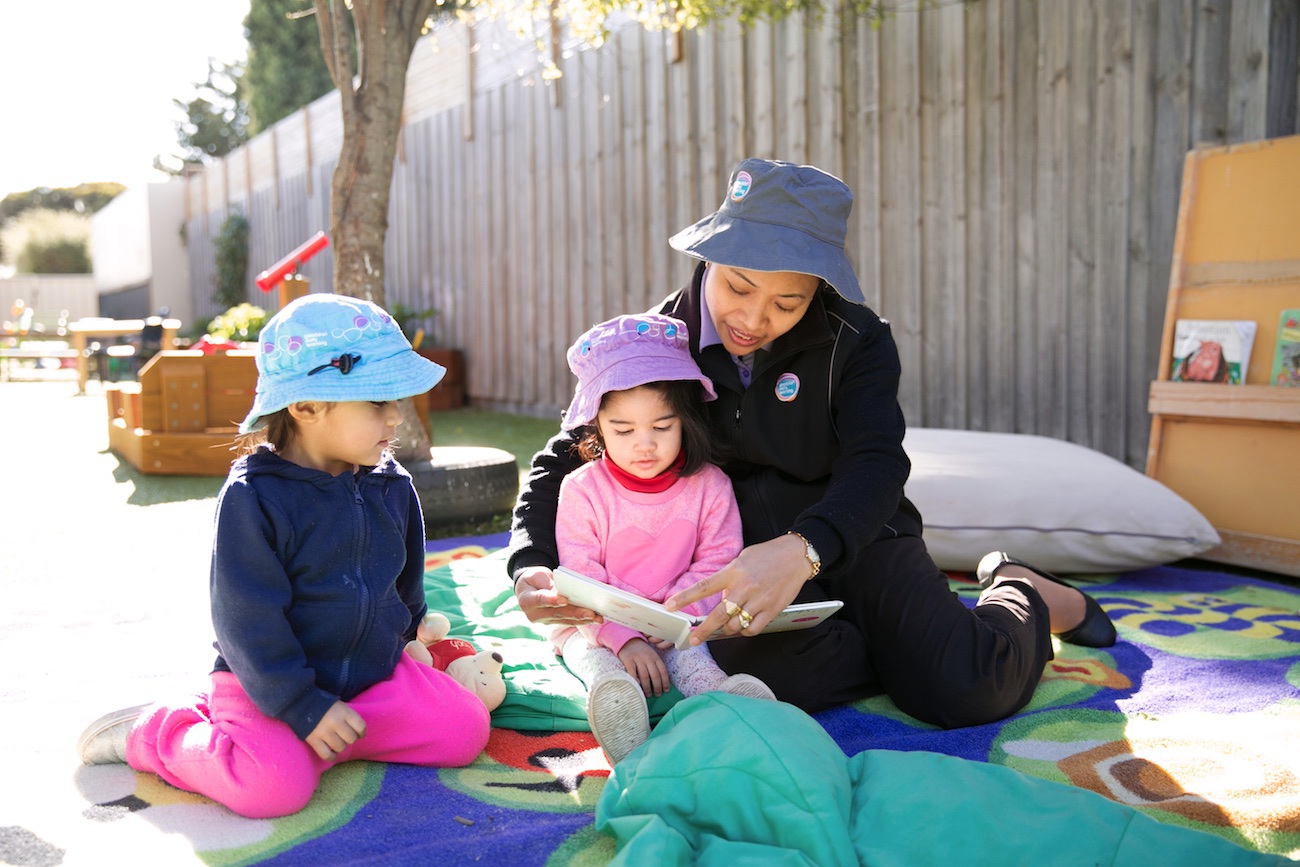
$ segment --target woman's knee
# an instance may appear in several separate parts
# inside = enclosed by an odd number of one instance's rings
[[[961,678],[948,677],[928,685],[912,683],[911,687],[892,690],[889,695],[903,711],[925,722],[948,729],[982,725],[1007,718],[1024,707],[1032,696],[1037,680],[1002,676],[973,676]]]

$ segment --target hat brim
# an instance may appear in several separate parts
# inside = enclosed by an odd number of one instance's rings
[[[849,301],[861,304],[865,299],[851,264],[842,248],[795,229],[749,220],[716,212],[672,236],[668,242],[674,249],[710,263],[754,271],[807,273],[822,278],[839,294]]]
[[[571,430],[593,422],[598,414],[602,397],[611,392],[628,390],[654,382],[667,381],[697,381],[704,391],[703,399],[707,402],[717,398],[712,382],[708,377],[699,372],[693,363],[682,364],[679,370],[664,370],[662,355],[654,355],[655,366],[654,375],[647,374],[647,366],[641,356],[629,357],[607,368],[591,381],[577,388],[569,406],[562,414],[564,426]]]
[[[393,401],[423,393],[434,387],[445,376],[446,368],[420,355],[413,350],[406,350],[372,364],[355,366],[346,375],[335,369],[327,369],[311,375],[305,374],[291,381],[279,381],[267,390],[256,393],[252,409],[239,427],[240,434],[246,434],[263,427],[265,417],[294,403],[305,401]]]

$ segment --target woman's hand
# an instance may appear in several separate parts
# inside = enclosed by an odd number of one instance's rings
[[[568,599],[555,591],[550,568],[537,566],[524,569],[515,584],[514,591],[521,610],[531,622],[561,625],[576,625],[592,622],[603,622],[591,609],[568,605]]]
[[[690,643],[697,646],[715,633],[757,635],[769,622],[795,599],[806,580],[811,577],[811,568],[805,555],[805,546],[797,536],[784,535],[747,547],[729,564],[710,577],[668,598],[664,604],[672,611],[714,594],[722,593],[725,599],[691,632]]]
[[[668,690],[670,684],[667,669],[661,657],[644,639],[635,638],[626,642],[617,654],[626,669],[641,685],[643,692],[647,695],[659,696]]]
[[[340,700],[332,705],[307,737],[306,742],[322,760],[328,761],[337,758],[339,753],[365,735],[366,727],[364,719],[346,703]]]

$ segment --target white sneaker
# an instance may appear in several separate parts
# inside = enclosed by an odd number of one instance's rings
[[[649,738],[650,728],[646,698],[638,681],[625,671],[611,671],[597,676],[590,687],[587,704],[587,717],[592,733],[604,751],[612,766],[618,763]]]
[[[126,763],[126,744],[127,736],[136,721],[149,705],[143,704],[137,706],[121,709],[105,715],[91,723],[83,732],[77,741],[77,750],[84,764],[91,765],[121,763]]]
[[[719,691],[734,695],[775,701],[776,697],[771,689],[759,679],[751,675],[745,674],[736,674],[726,678],[719,687]]]

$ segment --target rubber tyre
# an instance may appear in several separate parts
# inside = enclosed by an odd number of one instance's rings
[[[425,526],[430,529],[456,523],[482,520],[513,509],[519,488],[519,473],[515,456],[501,449],[485,447],[432,447],[429,462],[403,462],[405,467],[411,474],[420,500]]]

